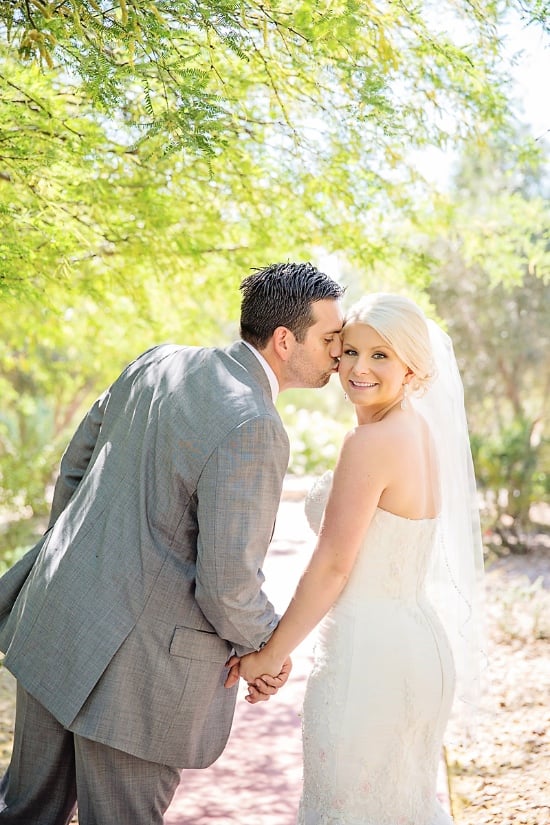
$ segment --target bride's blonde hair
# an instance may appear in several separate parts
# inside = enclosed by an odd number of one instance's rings
[[[417,394],[423,394],[435,376],[433,357],[426,318],[421,309],[411,300],[404,296],[387,293],[375,293],[365,296],[354,304],[347,312],[344,326],[353,323],[360,323],[372,327],[389,345],[404,364],[412,370],[413,376],[410,382],[410,389]]]

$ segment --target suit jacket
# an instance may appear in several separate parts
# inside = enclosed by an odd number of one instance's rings
[[[27,690],[71,731],[146,759],[182,767],[205,767],[217,758],[225,746],[233,717],[236,689],[224,689],[225,663],[234,649],[240,654],[259,648],[276,627],[277,617],[263,590],[262,564],[271,538],[289,453],[288,439],[272,400],[268,379],[258,359],[241,341],[223,350],[162,345],[145,353],[130,365],[86,414],[63,456],[52,507],[51,527],[41,541],[0,580],[0,649],[6,652],[5,665]]]

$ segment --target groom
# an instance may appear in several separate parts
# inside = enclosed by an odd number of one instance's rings
[[[182,767],[206,767],[220,755],[228,738],[237,691],[224,689],[228,658],[261,648],[277,624],[277,616],[262,590],[262,564],[271,538],[288,458],[288,439],[273,403],[279,391],[292,387],[321,387],[328,382],[340,356],[341,287],[310,264],[286,263],[256,271],[242,282],[241,340],[225,349],[162,345],[149,350],[130,364],[89,410],[65,451],[55,489],[49,528],[42,540],[0,580],[0,649],[6,652],[5,665],[19,682],[12,761],[0,785],[0,823],[66,825],[78,803],[80,825],[159,825],[175,791]]]

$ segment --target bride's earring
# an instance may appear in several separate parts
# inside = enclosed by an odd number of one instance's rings
[[[407,402],[409,391],[409,385],[410,384],[406,383],[403,386],[403,395],[400,406],[403,411],[407,408]]]
[[[348,400],[348,396],[346,392],[344,392],[344,400],[346,401]]]

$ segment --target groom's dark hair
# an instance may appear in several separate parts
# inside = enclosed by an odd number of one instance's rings
[[[327,275],[321,272],[309,262],[303,263],[278,263],[256,270],[242,281],[240,287],[242,294],[240,332],[243,339],[258,349],[264,348],[277,327],[284,326],[292,332],[298,342],[303,342],[307,329],[313,324],[312,304],[323,299],[338,299],[343,295],[344,289]]]

